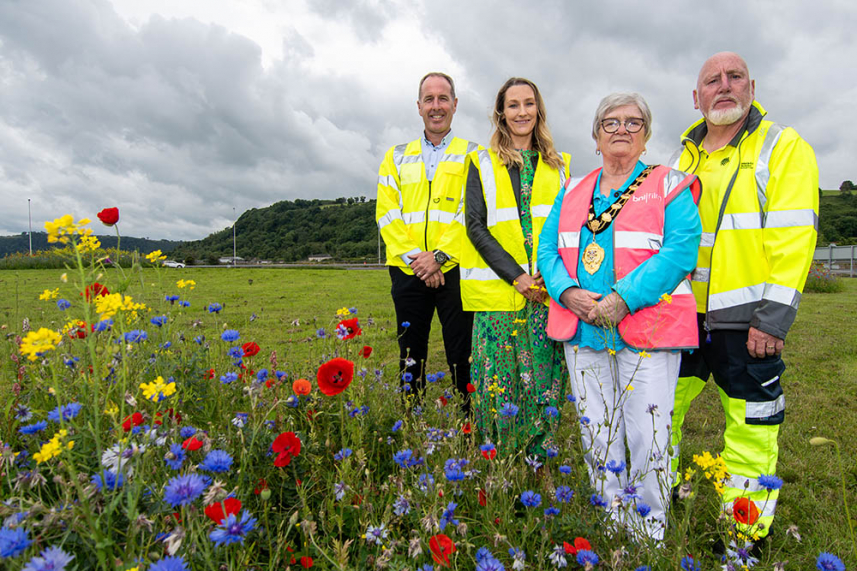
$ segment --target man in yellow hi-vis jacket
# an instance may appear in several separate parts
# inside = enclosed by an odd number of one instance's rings
[[[423,136],[414,141],[389,148],[379,170],[376,218],[380,232],[385,242],[398,328],[403,389],[417,395],[424,390],[426,380],[425,367],[431,323],[436,308],[441,323],[446,355],[454,383],[463,396],[465,411],[469,412],[468,384],[470,379],[472,313],[463,311],[459,283],[460,244],[463,236],[463,188],[465,180],[465,156],[478,146],[452,135],[451,124],[457,105],[453,79],[446,74],[429,72],[420,82],[417,106],[425,127]]]
[[[693,102],[704,116],[683,134],[682,145],[669,166],[698,175],[704,186],[699,206],[703,229],[697,266],[691,278],[699,316],[699,350],[683,354],[673,419],[673,441],[677,455],[683,417],[711,374],[717,383],[726,419],[723,456],[729,475],[722,498],[724,509],[732,512],[738,529],[755,541],[769,534],[782,481],[775,476],[778,453],[777,435],[784,418],[785,402],[780,380],[785,368],[781,355],[786,335],[795,318],[816,243],[818,212],[818,170],[813,149],[792,129],[764,119],[766,111],[754,98],[754,82],[743,59],[735,53],[718,53],[706,61],[699,74]]]

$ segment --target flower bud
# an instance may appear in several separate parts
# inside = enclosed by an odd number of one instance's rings
[[[821,446],[829,444],[835,444],[835,441],[822,437],[812,437],[809,441],[812,446]]]
[[[271,495],[271,490],[266,488],[260,492],[260,496],[263,501],[267,501],[270,499]]]

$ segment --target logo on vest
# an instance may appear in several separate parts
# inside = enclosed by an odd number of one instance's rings
[[[632,201],[635,202],[646,202],[646,204],[649,200],[656,201],[662,201],[663,197],[659,193],[653,192],[649,192],[651,193],[637,194],[632,195]]]
[[[740,165],[740,169],[750,169],[754,168],[754,163],[752,162],[741,162]]]

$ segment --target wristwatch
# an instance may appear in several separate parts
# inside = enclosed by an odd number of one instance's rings
[[[433,251],[434,259],[439,265],[445,264],[451,257],[439,249]]]

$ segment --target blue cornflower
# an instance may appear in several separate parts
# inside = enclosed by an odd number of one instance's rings
[[[404,372],[402,375],[402,379],[405,383],[409,383],[412,382],[413,378],[413,374],[409,372]]]
[[[688,555],[681,559],[680,564],[682,571],[701,571],[701,566],[692,556]]]
[[[328,337],[328,335],[323,327],[317,330],[316,334],[317,338],[322,339],[324,339]]]
[[[16,420],[23,422],[29,421],[33,416],[30,408],[23,404],[19,404],[14,407],[14,410],[13,414]]]
[[[429,491],[434,487],[435,481],[432,475],[427,473],[419,475],[418,486],[421,491],[425,493]]]
[[[218,547],[225,544],[238,543],[243,543],[246,534],[253,530],[257,521],[248,511],[242,509],[240,521],[235,514],[231,514],[220,523],[209,535],[210,540]]]
[[[105,319],[95,323],[93,326],[93,331],[100,332],[106,331],[111,329],[114,323],[112,319]]]
[[[71,303],[68,300],[60,298],[56,302],[57,307],[62,311],[66,311],[65,310],[71,307]]]
[[[651,571],[651,568],[647,565],[642,565],[635,569],[634,571]]]
[[[617,475],[624,472],[626,468],[626,462],[622,461],[611,460],[607,462],[606,467],[609,471]]]
[[[447,524],[452,524],[457,526],[459,522],[455,517],[455,509],[457,508],[457,504],[451,501],[443,512],[439,522],[439,526],[440,530],[443,530]]]
[[[629,502],[637,499],[641,499],[641,496],[637,492],[637,486],[633,484],[628,484],[623,490],[623,500]]]
[[[580,418],[580,422],[583,426],[587,426],[589,425],[591,421],[590,420],[587,416],[583,416]]]
[[[545,509],[544,511],[544,515],[548,517],[555,516],[560,514],[560,510],[552,505],[550,505],[550,507]]]
[[[190,504],[202,494],[207,487],[210,481],[208,478],[194,474],[188,474],[170,479],[165,488],[164,495],[164,500],[173,507]]]
[[[816,568],[820,571],[845,571],[846,568],[843,562],[837,556],[827,552],[821,552],[818,557],[816,563]]]
[[[489,556],[485,558],[478,562],[476,567],[476,571],[505,571],[504,565],[498,560],[489,554]]]
[[[77,416],[82,408],[81,404],[74,402],[64,405],[60,405],[48,413],[48,419],[54,422],[60,422],[61,417],[63,421],[67,421]]]
[[[509,418],[516,416],[519,411],[519,407],[510,402],[506,402],[500,407],[499,414],[502,416]]]
[[[576,398],[573,394],[567,394],[566,397],[567,400],[572,403],[575,403],[577,399]]]
[[[410,460],[412,459],[413,453],[411,449],[405,449],[394,454],[393,460],[401,467],[404,468],[408,468]]]
[[[651,508],[648,504],[640,502],[636,506],[636,510],[639,515],[644,518],[651,512]]]
[[[391,428],[391,432],[395,433],[396,432],[402,428],[403,422],[402,420],[397,420],[393,425]]]
[[[545,452],[546,452],[546,456],[550,459],[557,457],[559,453],[556,447],[548,447]]]
[[[142,330],[133,330],[124,334],[123,338],[126,343],[140,343],[148,339],[148,335],[146,331]]]
[[[189,301],[184,300],[182,300],[178,302],[181,307],[188,307],[191,305]]]
[[[164,558],[150,566],[147,571],[189,571],[189,569],[183,558],[183,557],[170,556]]]
[[[493,555],[487,547],[480,547],[477,551],[475,555],[475,559],[477,563],[478,563],[487,558],[493,558]]]
[[[168,319],[167,316],[163,315],[161,316],[156,316],[150,319],[150,322],[158,327],[161,327],[166,324]]]
[[[574,491],[568,486],[562,485],[556,488],[555,494],[556,500],[563,503],[567,503],[571,501],[574,495]]]
[[[43,420],[35,423],[19,427],[19,433],[27,435],[31,435],[41,431],[47,428],[47,421]]]
[[[223,308],[223,306],[219,303],[212,303],[208,305],[207,310],[210,313],[219,313]]]
[[[350,308],[349,309],[349,313],[353,315],[357,313],[358,311],[356,307],[352,307]]]
[[[58,547],[49,547],[41,552],[39,556],[34,556],[24,567],[21,571],[64,571],[66,566],[75,556],[68,554]]]
[[[233,458],[226,452],[222,450],[216,449],[209,452],[203,462],[199,465],[199,469],[216,473],[223,473],[229,471],[233,462]]]
[[[180,444],[174,443],[170,447],[170,452],[165,455],[165,462],[172,470],[180,470],[187,454]]]
[[[221,335],[221,340],[228,342],[232,342],[237,341],[240,337],[238,330],[230,329],[226,329]]]
[[[182,438],[185,439],[195,435],[197,433],[197,429],[192,426],[185,426],[181,428],[179,433]]]
[[[335,499],[339,501],[343,499],[345,492],[348,487],[344,482],[339,482],[334,485]]]
[[[240,360],[244,355],[242,347],[238,346],[233,346],[227,351],[227,355],[232,358]]]
[[[160,347],[162,350],[166,350],[170,348],[172,346],[172,342],[168,341],[160,345]]]
[[[341,461],[347,458],[352,455],[353,451],[349,448],[343,448],[333,456],[335,461]]]
[[[599,560],[598,556],[592,551],[586,549],[578,551],[576,559],[578,564],[585,568],[588,565],[594,566],[598,564]]]
[[[171,305],[175,303],[174,302],[179,300],[179,296],[177,295],[166,295],[165,297],[165,301],[169,301]]]
[[[403,328],[407,328],[411,325],[409,321],[403,321],[401,324],[401,325]]]
[[[365,535],[365,538],[368,544],[382,544],[383,540],[387,538],[388,531],[383,523],[379,526],[368,525]]]
[[[538,507],[541,503],[541,495],[529,490],[522,493],[520,499],[522,504],[526,506],[531,508]]]
[[[567,475],[571,473],[571,467],[567,465],[563,465],[559,467],[560,474],[561,473]]]
[[[90,480],[99,492],[104,488],[111,490],[115,490],[121,488],[124,483],[124,477],[121,472],[117,474],[112,470],[104,470],[103,472],[92,475]]]
[[[220,375],[220,382],[223,384],[230,384],[238,379],[238,374],[234,372],[229,372],[224,375]]]
[[[464,479],[465,475],[461,468],[457,466],[451,466],[445,470],[445,476],[449,482],[456,482],[460,481]]]
[[[264,369],[260,369],[257,373],[257,380],[260,382],[265,382],[267,379],[269,375],[269,371],[268,370],[263,368]]]
[[[590,498],[590,502],[592,506],[607,508],[607,503],[601,495],[597,494],[593,494]]]
[[[410,504],[407,498],[403,495],[399,495],[397,499],[393,504],[393,511],[395,515],[401,516],[410,513]]]
[[[781,488],[783,484],[783,480],[775,475],[760,475],[758,479],[759,484],[770,492],[770,491],[777,490]]]
[[[428,374],[426,378],[427,382],[430,383],[435,383],[437,382],[438,378],[436,374]]]
[[[28,537],[28,531],[21,527],[12,528],[8,527],[4,527],[0,529],[0,559],[11,557],[15,557],[27,549],[32,542]]]
[[[194,342],[201,346],[205,341],[205,336],[200,336],[202,335],[198,336],[195,336],[193,340],[194,340]]]
[[[509,548],[508,554],[513,558],[513,564],[512,568],[515,570],[524,569],[525,565],[526,556],[525,552],[521,549],[517,548]]]
[[[557,408],[553,406],[549,406],[544,409],[544,413],[549,417],[551,418],[555,418],[559,416],[559,412]]]
[[[77,357],[72,357],[68,358],[64,358],[63,361],[64,365],[70,368],[74,368],[77,362],[79,362],[79,358]]]

